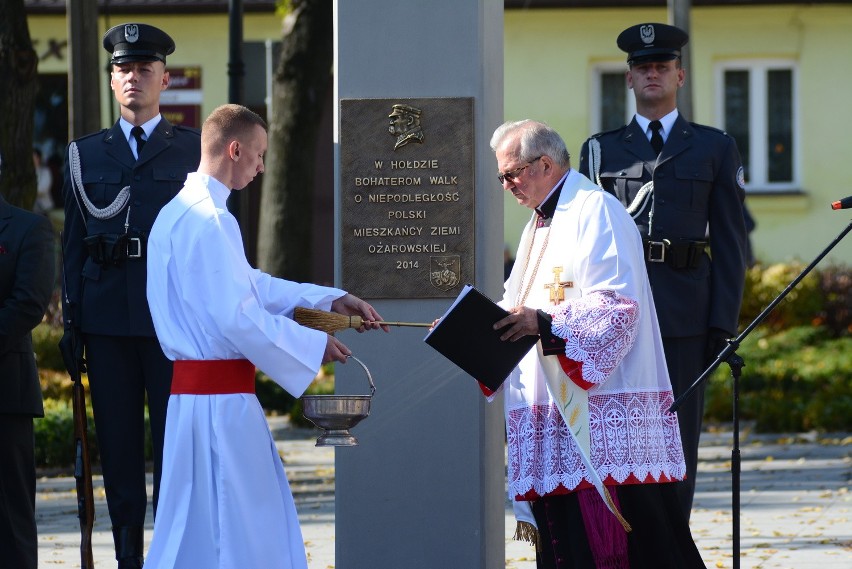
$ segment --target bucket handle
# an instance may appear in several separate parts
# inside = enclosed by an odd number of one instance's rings
[[[351,359],[358,363],[364,370],[366,374],[370,387],[371,392],[370,396],[372,397],[375,393],[376,389],[370,372],[366,365],[362,361],[356,357],[350,354],[346,358]]]

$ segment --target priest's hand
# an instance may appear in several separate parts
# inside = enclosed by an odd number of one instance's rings
[[[539,334],[539,329],[537,311],[533,308],[522,306],[518,306],[509,310],[510,314],[506,317],[498,321],[493,325],[493,329],[501,331],[500,339],[504,341],[516,341],[526,336]]]
[[[350,349],[332,335],[328,335],[326,348],[323,357],[322,362],[323,364],[335,361],[342,363],[346,363],[348,356],[352,354]]]
[[[357,328],[358,332],[362,332],[368,329],[376,329],[380,328],[387,332],[391,331],[389,326],[379,324],[383,319],[375,309],[367,302],[351,294],[348,293],[343,296],[338,298],[332,302],[331,311],[348,316],[360,316],[363,322],[362,326]]]

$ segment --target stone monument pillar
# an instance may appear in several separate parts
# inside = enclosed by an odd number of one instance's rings
[[[491,133],[503,120],[503,3],[496,0],[367,0],[360,2],[335,0],[335,90],[336,284],[369,301],[390,321],[430,322],[443,314],[467,282],[497,300],[502,295],[503,225],[502,189],[495,178],[496,164],[488,145]],[[342,332],[338,335],[370,369],[376,386],[370,415],[352,430],[360,446],[336,449],[336,569],[468,569],[505,567],[505,512],[504,425],[502,400],[487,404],[476,382],[424,343],[425,328],[393,328],[390,334]],[[369,393],[367,381],[358,365],[337,365],[337,393]]]

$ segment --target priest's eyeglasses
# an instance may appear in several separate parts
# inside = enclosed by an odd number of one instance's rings
[[[542,157],[542,155],[531,160],[525,165],[512,171],[504,173],[498,173],[497,178],[501,186],[505,180],[512,182],[527,168]]]

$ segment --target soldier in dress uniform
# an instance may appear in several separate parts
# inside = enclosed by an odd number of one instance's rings
[[[111,55],[111,88],[120,107],[121,118],[111,127],[69,143],[63,190],[65,217],[63,237],[65,281],[63,311],[65,333],[59,346],[88,374],[100,456],[119,569],[139,568],[143,562],[143,531],[147,502],[145,470],[144,407],[147,399],[154,453],[154,503],[155,513],[159,486],[166,410],[172,375],[172,363],[165,357],[156,338],[146,297],[146,238],[160,209],[179,192],[189,172],[195,171],[200,161],[200,130],[170,124],[159,112],[160,93],[170,84],[165,58],[176,49],[172,38],[161,30],[147,24],[127,23],[109,29],[104,36],[103,45]]]
[[[725,339],[736,335],[745,276],[747,235],[744,219],[744,182],[740,156],[733,138],[715,128],[688,122],[676,109],[676,95],[685,78],[679,54],[689,35],[678,27],[648,22],[625,29],[617,38],[617,46],[628,54],[627,86],[634,91],[637,111],[632,121],[624,127],[592,136],[582,145],[579,170],[617,197],[633,217],[643,238],[646,262],[675,397],[686,391],[725,346]],[[678,415],[687,467],[687,480],[679,483],[679,499],[688,519],[694,495],[697,454],[704,407],[703,386],[679,407]]]

